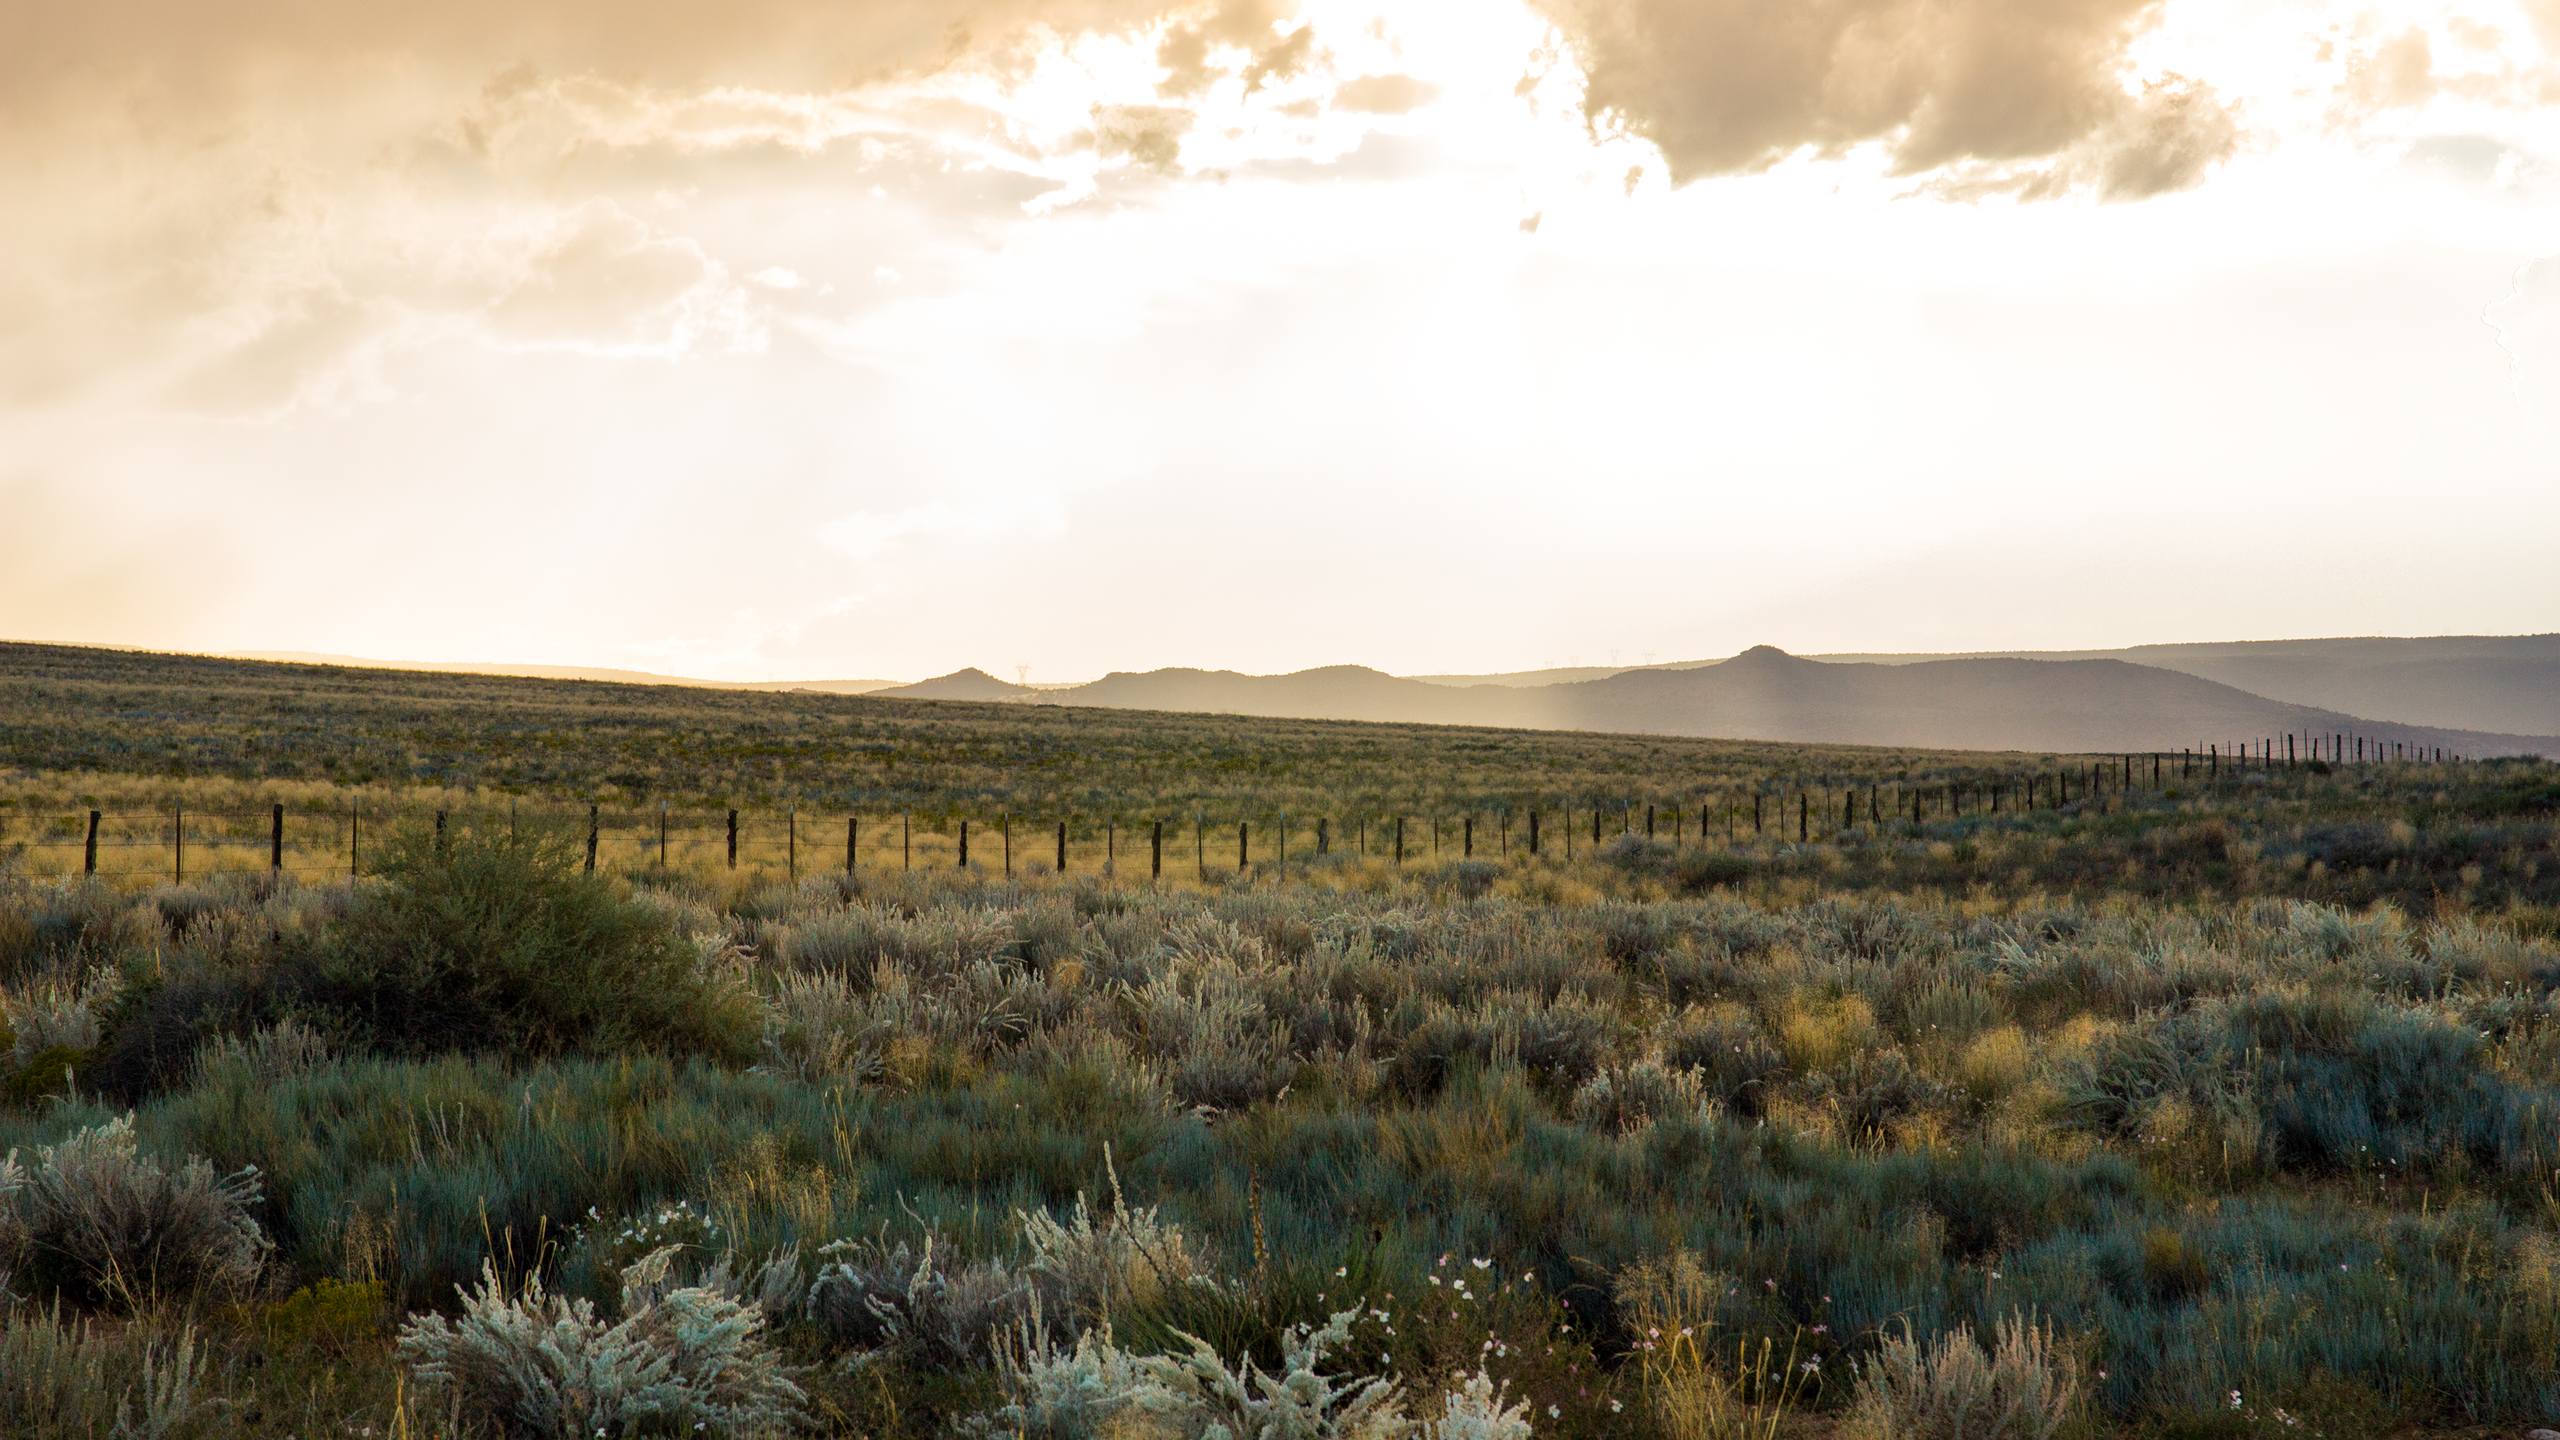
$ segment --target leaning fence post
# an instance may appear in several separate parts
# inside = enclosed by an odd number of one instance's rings
[[[91,809],[88,813],[84,863],[84,874],[94,876],[97,871],[100,826],[102,815],[98,809]]]
[[[597,867],[600,825],[599,807],[591,803],[585,850],[585,871],[590,874],[594,873]]]

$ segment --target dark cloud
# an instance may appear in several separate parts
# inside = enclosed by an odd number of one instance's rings
[[[1870,142],[1887,148],[1898,173],[2035,194],[2089,186],[2121,199],[2189,186],[2233,147],[2237,124],[2212,92],[2182,81],[2139,91],[2125,81],[2128,46],[2157,19],[2158,0],[1539,0],[1570,37],[1587,75],[1586,107],[1596,122],[1613,121],[1660,146],[1675,181],[1764,170],[1798,153],[1836,154]]]

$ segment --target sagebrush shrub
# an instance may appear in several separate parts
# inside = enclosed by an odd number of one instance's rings
[[[192,1156],[174,1172],[138,1152],[129,1115],[40,1150],[13,1193],[0,1181],[0,1204],[12,1214],[0,1238],[15,1238],[21,1277],[75,1302],[138,1309],[163,1300],[187,1301],[239,1293],[256,1279],[271,1245],[252,1214],[262,1195],[254,1168],[220,1176],[208,1162]]]
[[[1068,1319],[1107,1315],[1120,1307],[1150,1307],[1162,1301],[1172,1290],[1204,1280],[1207,1271],[1179,1226],[1163,1221],[1154,1207],[1131,1208],[1120,1195],[1113,1175],[1114,1205],[1107,1216],[1097,1221],[1081,1193],[1063,1220],[1044,1210],[1020,1214],[1018,1221],[1028,1253],[1028,1268],[1039,1283],[1048,1312]]]
[[[421,1385],[508,1436],[530,1440],[577,1440],[640,1433],[784,1434],[807,1423],[807,1397],[767,1340],[760,1310],[711,1285],[674,1286],[666,1278],[675,1252],[665,1249],[624,1271],[621,1319],[607,1322],[589,1302],[547,1294],[536,1276],[510,1295],[491,1266],[476,1289],[465,1291],[460,1319],[425,1314],[404,1325],[397,1349]]]
[[[196,1337],[189,1329],[165,1338],[137,1326],[100,1327],[89,1321],[66,1321],[56,1309],[16,1313],[0,1326],[0,1432],[16,1440],[186,1440],[210,1434],[220,1406],[205,1384]]]
[[[2011,1315],[1999,1322],[1993,1345],[1987,1351],[1968,1327],[1958,1326],[1928,1345],[1907,1334],[1888,1337],[1876,1354],[1859,1369],[1857,1391],[1840,1429],[1845,1440],[2052,1440],[2072,1422],[2081,1403],[2082,1383],[2077,1361],[2049,1327]]]
[[[878,1239],[837,1242],[820,1251],[820,1268],[810,1282],[805,1303],[807,1315],[830,1342],[868,1355],[901,1346],[937,1365],[981,1364],[992,1356],[1000,1337],[1018,1327],[1031,1309],[1033,1289],[1026,1279],[994,1261],[979,1260],[953,1268],[942,1263],[937,1239],[929,1234],[920,1246]]]

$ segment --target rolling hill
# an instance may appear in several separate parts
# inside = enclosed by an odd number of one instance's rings
[[[2560,735],[2560,633],[2528,636],[2318,639],[2174,644],[2068,651],[1991,651],[1936,654],[1829,654],[1812,657],[1827,662],[1900,666],[1951,660],[2116,660],[2198,676],[2281,702],[2412,725],[2527,735]],[[1532,688],[1648,671],[1682,671],[1712,667],[1721,661],[1696,660],[1641,667],[1577,667],[1496,674],[1417,676],[1438,686]]]
[[[2338,710],[2280,701],[2181,671],[2111,659],[1968,658],[1890,663],[1817,662],[1761,647],[1721,663],[1636,670],[1567,683],[1458,685],[1393,676],[1362,667],[1330,667],[1274,677],[1189,669],[1114,674],[1087,685],[1032,692],[974,671],[882,693],[887,698],[1021,701],[1082,707],[1831,743],[2060,752],[2140,751],[2251,743],[2266,737],[2346,734],[2380,742],[2469,754],[2560,753],[2560,737],[2378,722]]]

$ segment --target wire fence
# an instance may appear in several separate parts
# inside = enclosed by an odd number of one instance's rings
[[[2443,751],[2374,746],[2343,736],[2266,739],[2228,751],[2217,744],[1951,780],[1909,776],[1669,788],[1660,799],[1575,799],[1316,816],[1222,813],[1172,807],[1132,816],[874,813],[545,804],[307,806],[0,815],[0,854],[16,853],[27,871],[157,883],[225,874],[360,876],[396,830],[415,827],[440,845],[457,828],[552,831],[581,846],[587,870],[638,873],[709,869],[800,874],[955,867],[982,871],[1208,877],[1343,857],[1384,860],[1571,860],[1627,835],[1679,846],[1846,842],[1905,827],[2051,811],[2104,812],[2176,786],[2215,785],[2307,766],[2395,766],[2460,759]]]

